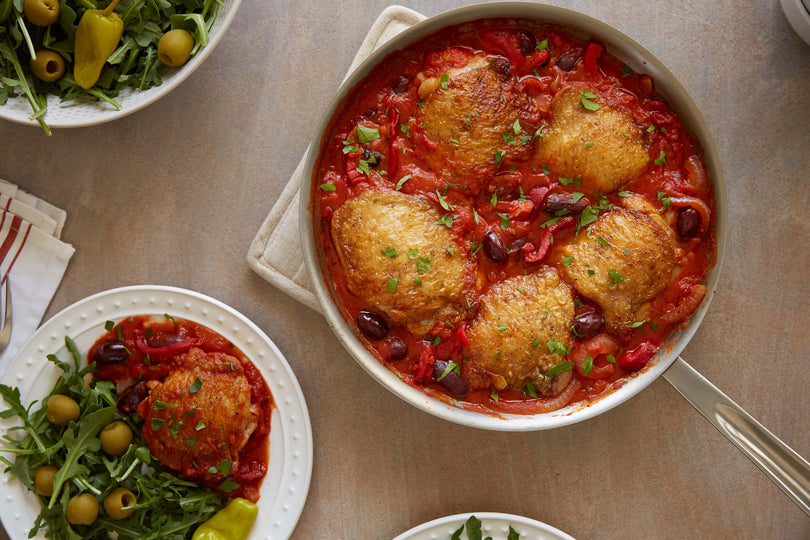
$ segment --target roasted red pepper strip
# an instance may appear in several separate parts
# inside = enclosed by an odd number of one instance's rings
[[[588,45],[583,56],[584,69],[586,73],[592,76],[596,76],[599,75],[599,68],[597,62],[606,49],[604,47],[596,43],[591,42]]]
[[[396,141],[397,139],[396,134],[399,127],[399,120],[400,116],[398,111],[389,101],[388,106],[389,134],[388,174],[388,178],[394,178],[398,170],[398,155]]]
[[[363,154],[360,150],[346,155],[346,174],[350,184],[354,186],[362,182],[368,180],[366,176],[357,170],[360,160]]]
[[[635,349],[624,353],[617,362],[619,366],[628,371],[634,372],[643,368],[656,353],[659,348],[648,341],[645,341]]]
[[[135,343],[138,350],[151,356],[156,357],[167,355],[175,355],[186,351],[191,348],[202,344],[202,339],[194,337],[195,338],[188,338],[172,344],[160,347],[152,347],[147,344],[143,336],[139,334],[135,339]]]
[[[461,343],[465,346],[470,346],[470,343],[467,337],[466,333],[467,327],[467,323],[463,322],[458,325],[456,329],[456,333],[457,337]]]
[[[429,345],[423,343],[421,352],[420,352],[417,364],[414,370],[414,380],[423,384],[427,383],[429,375],[435,362],[435,357]]]
[[[567,216],[546,228],[540,241],[540,244],[536,252],[534,252],[534,246],[530,243],[525,244],[522,249],[524,260],[527,264],[537,264],[543,261],[547,254],[550,248],[552,235],[561,228],[573,225],[575,221],[573,217]]]

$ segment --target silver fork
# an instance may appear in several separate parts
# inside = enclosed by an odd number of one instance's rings
[[[10,276],[7,274],[5,278],[4,287],[5,285],[5,300],[2,304],[0,311],[2,311],[3,326],[0,330],[0,351],[4,350],[8,345],[10,341],[12,329],[12,304],[10,280]]]

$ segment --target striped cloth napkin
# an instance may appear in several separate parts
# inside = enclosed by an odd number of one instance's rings
[[[0,281],[5,285],[7,277],[11,287],[13,312],[11,342],[0,354],[0,377],[17,353],[35,332],[63,276],[69,261],[74,252],[74,248],[60,240],[66,216],[64,211],[22,190],[12,183],[0,179],[0,274]],[[3,290],[2,299],[6,298]]]

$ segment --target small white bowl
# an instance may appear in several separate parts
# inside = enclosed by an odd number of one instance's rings
[[[121,107],[119,111],[110,104],[96,100],[93,96],[82,94],[71,101],[61,102],[58,95],[47,95],[47,110],[44,119],[50,128],[72,128],[96,125],[126,116],[149,105],[167,94],[193,73],[213,50],[219,42],[235,16],[241,0],[222,0],[216,17],[208,33],[208,43],[197,52],[185,65],[178,69],[161,66],[159,71],[163,81],[161,85],[140,91],[128,87],[120,91],[119,95],[113,98]],[[0,118],[27,125],[39,126],[38,122],[29,118],[32,114],[32,109],[24,94],[19,93],[18,97],[10,98],[5,105],[0,106]]]

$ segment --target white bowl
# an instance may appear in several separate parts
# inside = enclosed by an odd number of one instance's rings
[[[361,366],[377,381],[400,398],[420,409],[441,418],[472,427],[505,431],[526,431],[550,429],[572,424],[594,417],[624,402],[648,386],[672,364],[693,336],[706,313],[718,281],[725,247],[727,202],[720,158],[708,128],[695,104],[679,81],[654,55],[628,36],[608,24],[571,10],[542,4],[506,2],[474,5],[447,12],[425,20],[404,31],[377,49],[344,81],[322,118],[307,156],[299,210],[300,230],[305,262],[319,302],[327,321],[343,345]],[[684,329],[671,335],[645,369],[631,376],[622,387],[587,405],[577,403],[553,412],[527,415],[503,414],[486,414],[463,408],[463,403],[440,400],[404,382],[392,371],[369,352],[358,338],[342,307],[335,300],[334,285],[324,265],[310,209],[314,207],[312,183],[318,181],[313,172],[331,118],[347,94],[389,53],[401,49],[442,28],[465,22],[487,18],[511,18],[533,20],[560,25],[577,36],[592,38],[606,45],[608,53],[622,60],[636,72],[649,74],[655,80],[656,88],[703,148],[705,161],[715,192],[717,258],[706,279],[707,295]]]
[[[61,102],[58,95],[47,95],[47,110],[44,119],[50,128],[70,128],[96,125],[126,116],[149,105],[167,94],[193,73],[213,50],[219,42],[235,16],[241,0],[222,0],[215,19],[208,33],[208,44],[203,47],[181,68],[160,67],[159,72],[163,81],[161,85],[141,91],[128,87],[120,91],[119,95],[113,98],[121,107],[120,110],[89,95],[83,94],[71,101]],[[39,126],[38,122],[29,118],[32,114],[32,109],[24,94],[18,91],[18,97],[10,98],[5,105],[0,106],[0,118],[27,125]]]

